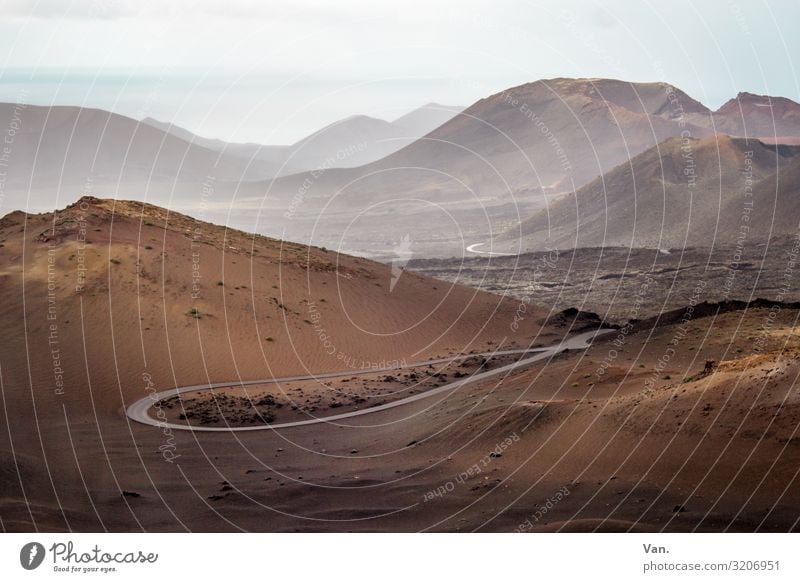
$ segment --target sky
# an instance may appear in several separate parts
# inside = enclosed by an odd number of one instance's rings
[[[292,143],[334,121],[360,113],[390,120],[428,102],[467,106],[481,98],[526,82],[555,77],[610,77],[633,81],[668,81],[714,109],[741,91],[788,97],[800,102],[800,34],[800,0],[676,0],[668,2],[645,0],[493,0],[407,0],[401,1],[237,0],[159,0],[0,0],[0,100],[101,108],[139,119],[149,117],[175,123],[205,137],[270,144]]]

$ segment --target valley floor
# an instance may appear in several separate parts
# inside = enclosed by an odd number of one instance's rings
[[[551,250],[508,256],[469,256],[461,258],[412,260],[407,267],[411,270],[448,281],[457,282],[496,293],[507,294],[533,304],[550,306],[556,311],[574,307],[596,313],[606,320],[619,322],[656,316],[665,311],[682,308],[692,300],[714,302],[762,298],[785,302],[800,301],[800,287],[794,283],[798,269],[796,263],[800,246],[796,239],[773,239],[769,244],[745,240],[740,246],[711,248],[687,247],[682,249],[588,248],[567,251]]]

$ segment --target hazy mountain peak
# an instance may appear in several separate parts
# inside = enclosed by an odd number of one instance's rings
[[[729,100],[714,113],[715,126],[717,131],[734,135],[769,138],[780,143],[796,143],[800,130],[800,104],[784,97],[774,97],[746,92],[741,92],[734,98]]]
[[[451,106],[430,102],[407,113],[395,119],[392,124],[397,128],[409,135],[414,135],[423,136],[451,120],[452,118],[465,109],[463,106]]]
[[[540,106],[548,102],[559,101],[578,112],[588,105],[599,109],[611,107],[629,111],[639,115],[651,115],[670,118],[688,114],[710,114],[710,109],[681,90],[666,82],[632,82],[614,79],[594,78],[560,78],[543,79],[510,88],[481,100],[467,110],[472,114],[478,113],[479,116],[494,108],[509,109]]]
[[[387,121],[366,115],[360,114],[355,114],[329,124],[296,142],[295,145],[299,145],[311,140],[317,139],[321,136],[344,132],[363,131],[386,131],[391,129],[391,124]]]
[[[715,113],[722,114],[739,113],[744,110],[751,111],[755,108],[760,107],[766,110],[771,108],[778,109],[783,113],[787,112],[800,113],[800,104],[784,97],[763,95],[747,92],[739,92],[735,98],[730,99],[719,108]]]

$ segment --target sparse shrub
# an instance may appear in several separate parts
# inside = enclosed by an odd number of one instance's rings
[[[115,265],[117,265],[121,264],[121,261],[117,259],[111,259],[110,262]]]
[[[196,319],[200,319],[202,317],[202,313],[196,308],[192,307],[186,314]]]

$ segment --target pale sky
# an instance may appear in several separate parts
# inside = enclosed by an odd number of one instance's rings
[[[152,117],[182,125],[203,136],[264,143],[290,143],[331,122],[356,113],[391,119],[430,101],[453,105],[468,105],[482,97],[525,82],[554,77],[613,77],[632,81],[670,81],[713,108],[742,91],[784,96],[799,101],[800,0],[677,0],[668,2],[645,0],[530,0],[323,1],[189,0],[158,1],[124,0],[0,0],[0,45],[4,62],[0,76],[0,100],[99,107],[137,118]]]

